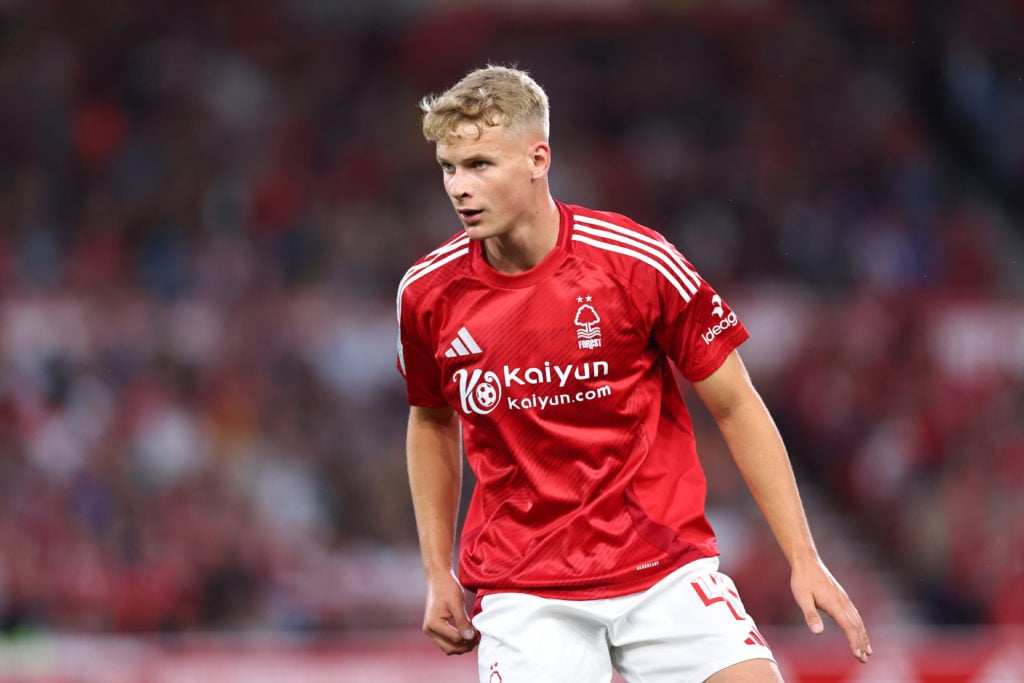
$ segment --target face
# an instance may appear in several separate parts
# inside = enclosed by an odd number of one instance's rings
[[[510,234],[534,210],[538,190],[535,181],[545,178],[549,160],[547,144],[524,133],[507,129],[502,126],[485,127],[479,138],[473,124],[461,124],[454,137],[436,142],[437,159],[442,169],[445,189],[469,237],[473,239],[482,239]]]

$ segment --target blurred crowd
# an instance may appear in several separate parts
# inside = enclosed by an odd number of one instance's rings
[[[952,306],[992,321],[1024,345],[1024,135],[1024,6],[1018,1],[916,3],[688,2],[523,3],[484,7],[468,2],[181,1],[41,2],[0,2],[0,630],[139,631],[226,628],[344,629],[419,620],[420,572],[404,465],[405,392],[394,366],[395,286],[410,263],[457,229],[414,104],[484,62],[513,63],[532,72],[552,98],[553,191],[558,199],[624,213],[664,232],[764,335],[748,342],[758,385],[780,423],[823,539],[841,533],[862,572],[885,574],[887,585],[929,624],[1021,622],[1024,607],[1024,355],[956,373],[957,346],[939,353],[936,339]],[[801,617],[777,585],[785,573],[761,528],[707,421],[697,419],[708,446],[711,503],[737,550],[724,560],[760,623],[790,623]]]

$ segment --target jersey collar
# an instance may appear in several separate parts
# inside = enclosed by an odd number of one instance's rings
[[[483,281],[495,287],[511,289],[530,287],[542,281],[555,272],[567,257],[565,246],[570,237],[571,216],[566,206],[556,201],[559,212],[559,235],[555,247],[538,265],[523,273],[515,274],[506,274],[496,270],[487,262],[484,255],[482,241],[470,241],[470,249],[472,267],[476,275]]]

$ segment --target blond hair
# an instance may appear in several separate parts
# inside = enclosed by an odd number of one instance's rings
[[[539,128],[546,142],[549,134],[549,105],[547,95],[537,82],[524,71],[504,66],[489,65],[471,72],[441,95],[428,95],[419,102],[423,114],[423,134],[428,141],[434,142],[454,137],[461,124],[468,123],[476,127],[478,136],[483,134],[485,127],[502,126],[519,130],[534,127]]]

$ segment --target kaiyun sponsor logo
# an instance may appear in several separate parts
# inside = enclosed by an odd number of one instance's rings
[[[612,392],[611,386],[605,385],[599,388],[583,391],[579,391],[574,394],[568,393],[561,393],[553,395],[542,395],[534,394],[530,396],[521,398],[507,398],[508,408],[512,410],[535,409],[543,410],[548,407],[588,401],[610,396]]]
[[[498,406],[507,390],[515,387],[553,385],[561,389],[566,387],[570,380],[586,381],[610,375],[610,367],[607,361],[595,361],[578,364],[559,365],[546,362],[541,366],[522,367],[503,365],[500,373],[492,370],[462,368],[453,373],[453,381],[458,384],[460,403],[464,413],[489,414]],[[552,396],[535,393],[526,397],[508,397],[507,406],[513,410],[539,408],[601,398],[611,394],[611,387],[607,385],[599,388],[572,392],[561,392]]]

